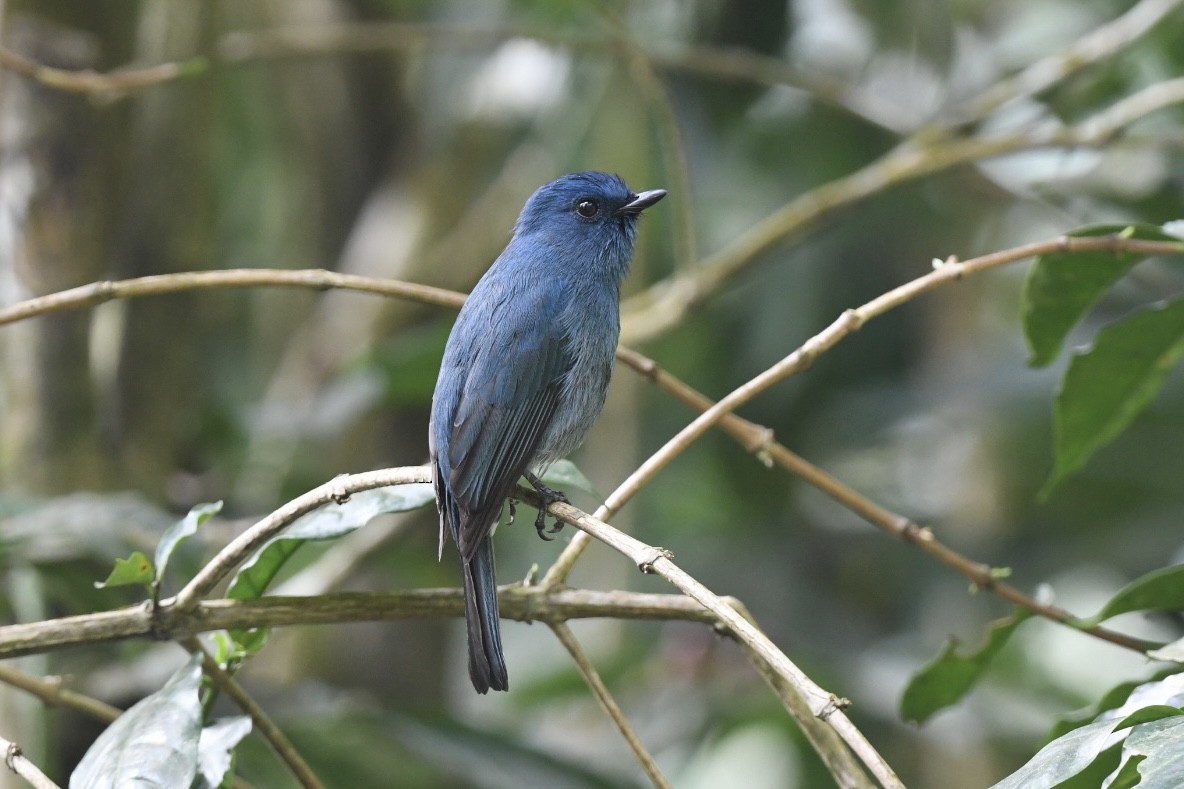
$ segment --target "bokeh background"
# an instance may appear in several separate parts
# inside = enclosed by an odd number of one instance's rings
[[[569,170],[617,171],[636,189],[667,187],[671,196],[646,215],[623,311],[626,341],[716,399],[795,349],[842,312],[929,270],[933,258],[970,257],[1103,221],[1165,222],[1184,215],[1181,107],[1169,106],[1100,146],[1024,149],[879,185],[812,218],[704,289],[685,315],[668,312],[669,283],[687,281],[790,201],[859,170],[904,143],[926,152],[928,127],[957,140],[1078,123],[1184,68],[1184,15],[1173,2],[1152,29],[1074,75],[985,111],[976,100],[1001,79],[1070,46],[1135,5],[1107,0],[787,0],[613,2],[330,0],[203,2],[0,1],[0,35],[11,50],[67,70],[185,63],[183,77],[122,92],[70,93],[0,70],[0,306],[98,280],[217,268],[323,268],[468,290],[503,246],[518,210],[535,187]],[[137,600],[134,592],[93,589],[117,557],[144,549],[193,504],[224,499],[226,508],[180,556],[172,572],[180,579],[253,518],[341,472],[424,463],[429,402],[452,312],[343,291],[212,290],[119,302],[0,327],[0,617],[19,622],[110,608]],[[1045,502],[1035,496],[1051,467],[1051,403],[1063,364],[1031,370],[1018,321],[1022,263],[939,290],[880,319],[740,412],[863,494],[926,525],[972,559],[1012,568],[1014,583],[1086,616],[1127,580],[1181,558],[1184,490],[1184,381],[1177,370],[1145,415]],[[920,727],[901,722],[897,707],[904,683],[954,635],[973,646],[1007,606],[720,435],[709,434],[661,473],[613,522],[649,543],[673,549],[679,564],[716,592],[740,597],[775,641],[822,686],[854,701],[850,715],[911,787],[986,787],[1026,761],[1057,717],[1095,701],[1110,687],[1151,673],[1143,658],[1043,621],[1027,622],[971,697]],[[642,786],[640,770],[546,627],[504,624],[513,692],[478,698],[469,687],[458,620],[289,628],[244,668],[241,678],[331,786]],[[677,787],[825,787],[830,779],[739,649],[698,625],[592,621],[573,625],[648,746]],[[378,520],[342,541],[304,549],[282,591],[305,593],[456,585],[455,561],[437,562],[434,512]],[[618,370],[605,414],[576,462],[604,496],[694,415],[627,369]],[[185,658],[177,646],[136,642],[29,657],[16,664],[122,706],[156,689]],[[0,688],[0,731],[62,781],[101,726]],[[1104,321],[1182,289],[1179,261],[1147,262],[1121,283],[1073,339],[1084,343]],[[570,534],[545,544],[521,522],[498,532],[499,577],[508,582],[551,563]],[[668,591],[608,550],[594,545],[571,578],[573,586]],[[238,774],[258,787],[290,785],[264,745],[253,737],[241,749]],[[1166,639],[1182,635],[1176,617],[1122,621],[1127,631]]]

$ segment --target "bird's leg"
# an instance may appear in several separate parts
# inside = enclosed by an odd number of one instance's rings
[[[545,485],[535,474],[528,472],[524,476],[536,490],[541,500],[535,523],[536,530],[541,538],[548,541],[554,539],[546,535],[557,533],[563,526],[561,521],[555,520],[553,527],[549,530],[546,529],[545,517],[547,508],[554,502],[569,503],[566,495]]]
[[[507,500],[509,512],[509,517],[506,526],[512,526],[515,520],[517,500],[512,498]]]

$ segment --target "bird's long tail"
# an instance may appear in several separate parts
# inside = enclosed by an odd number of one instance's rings
[[[500,638],[500,618],[494,569],[494,560],[492,540],[485,537],[470,561],[464,562],[463,583],[468,642],[470,676],[476,690],[483,694],[491,690],[508,691],[508,676]]]

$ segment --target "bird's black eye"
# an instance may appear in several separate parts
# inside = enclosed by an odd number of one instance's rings
[[[575,208],[577,213],[583,218],[590,219],[596,216],[599,211],[599,206],[596,201],[588,198],[582,198],[576,204]]]

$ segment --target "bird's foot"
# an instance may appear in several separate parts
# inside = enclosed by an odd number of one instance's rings
[[[535,522],[535,527],[539,537],[547,541],[555,539],[550,536],[560,531],[564,525],[561,521],[555,520],[551,528],[547,529],[545,520],[547,507],[556,502],[569,503],[568,499],[564,493],[553,489],[547,486],[534,473],[527,473],[525,476],[540,496],[541,502]]]

